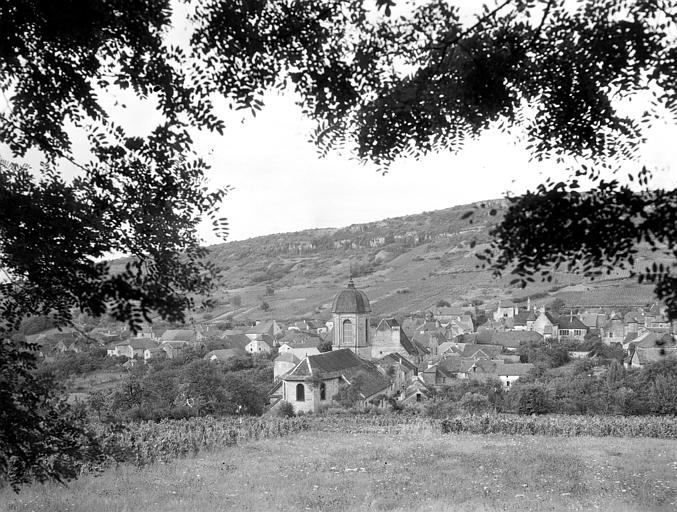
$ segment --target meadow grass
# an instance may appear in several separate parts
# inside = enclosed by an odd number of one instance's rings
[[[29,486],[17,496],[7,489],[0,491],[0,509],[10,511],[88,512],[93,511],[269,511],[427,511],[562,510],[669,511],[677,510],[677,441],[640,438],[561,438],[534,436],[443,434],[428,424],[403,425],[399,432],[374,432],[306,431],[279,438],[246,442],[240,445],[200,453],[198,457],[148,465],[143,468],[127,465],[110,468],[98,476],[86,475],[66,487],[53,484]]]

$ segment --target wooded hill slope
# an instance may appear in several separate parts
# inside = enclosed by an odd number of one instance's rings
[[[375,316],[427,310],[443,299],[456,306],[476,300],[491,304],[501,300],[526,301],[527,295],[538,301],[549,301],[559,294],[569,303],[617,303],[621,305],[653,302],[651,286],[641,286],[629,279],[627,271],[619,271],[599,281],[590,282],[577,274],[557,273],[552,283],[536,283],[525,289],[509,286],[510,276],[495,280],[488,271],[479,269],[476,255],[488,246],[492,226],[502,217],[507,208],[506,200],[489,201],[339,228],[314,229],[291,233],[276,234],[211,246],[209,258],[222,273],[219,285],[212,298],[213,307],[196,313],[195,320],[220,321],[231,317],[237,320],[270,318],[285,319],[308,317],[328,318],[333,296],[346,284],[350,275],[369,296]],[[637,258],[639,267],[653,257],[648,251]],[[475,213],[470,217],[463,215],[470,211]]]

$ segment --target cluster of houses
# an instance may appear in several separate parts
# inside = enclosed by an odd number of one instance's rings
[[[427,313],[424,318],[409,317],[400,322],[394,318],[381,319],[374,329],[370,322],[371,308],[366,294],[351,283],[337,295],[332,306],[332,319],[326,323],[325,341],[331,341],[331,351],[322,353],[313,349],[321,342],[312,339],[286,340],[275,362],[274,383],[271,402],[273,407],[288,401],[296,411],[317,411],[329,405],[340,386],[357,383],[363,401],[377,403],[388,398],[404,402],[425,400],[433,388],[451,384],[459,379],[498,380],[507,389],[534,368],[532,364],[520,362],[518,350],[522,344],[540,345],[556,342],[569,342],[572,347],[583,343],[591,332],[607,345],[615,344],[626,352],[625,365],[635,368],[668,357],[677,357],[677,348],[671,324],[658,306],[634,309],[624,314],[602,308],[583,309],[576,313],[559,314],[533,307],[529,300],[525,307],[499,303],[496,309],[482,314],[472,307],[441,307]],[[570,350],[570,357],[596,357],[595,350]]]
[[[572,347],[583,343],[589,333],[595,333],[604,344],[622,347],[627,355],[625,364],[630,367],[640,367],[667,357],[677,357],[673,327],[659,306],[632,309],[623,313],[612,308],[581,308],[575,313],[557,314],[527,302],[526,306],[499,302],[495,308],[483,311],[475,307],[438,307],[421,317],[385,318],[372,322],[369,298],[351,282],[337,294],[332,305],[332,317],[327,321],[305,319],[282,324],[272,319],[238,329],[221,330],[209,325],[195,325],[188,329],[157,331],[148,326],[135,336],[125,338],[123,334],[97,329],[88,334],[106,347],[109,356],[127,356],[127,366],[162,358],[175,359],[191,349],[203,354],[206,360],[217,362],[248,354],[267,355],[276,350],[270,405],[274,408],[288,401],[296,411],[316,411],[330,405],[341,386],[356,384],[364,403],[393,399],[404,402],[425,400],[434,388],[451,384],[459,379],[498,380],[507,389],[534,367],[520,361],[519,349],[522,344],[540,345],[555,342],[570,342]],[[56,351],[81,351],[86,343],[75,333],[57,333]],[[594,357],[594,351],[573,349],[570,357]]]

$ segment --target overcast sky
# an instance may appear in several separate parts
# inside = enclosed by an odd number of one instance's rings
[[[498,198],[507,192],[520,193],[543,182],[547,176],[566,177],[565,168],[549,163],[528,163],[528,155],[520,143],[501,133],[489,132],[457,154],[436,154],[420,160],[404,160],[397,162],[385,177],[372,167],[363,167],[347,156],[331,155],[323,159],[319,158],[315,148],[308,140],[312,125],[302,117],[292,95],[271,95],[266,98],[266,106],[257,117],[241,119],[223,111],[228,127],[224,135],[195,132],[194,137],[199,151],[213,167],[208,177],[212,187],[231,185],[234,189],[223,204],[222,212],[230,221],[231,241],[267,234],[320,227],[335,227],[444,208],[479,200]],[[675,188],[677,169],[671,166],[676,157],[677,126],[666,123],[651,132],[640,161],[655,170],[654,186]],[[102,98],[115,120],[134,134],[144,135],[160,121],[151,102],[141,102],[128,94],[108,91]],[[644,111],[644,102],[636,100],[622,107],[634,115]],[[207,244],[219,242],[206,223],[201,232]],[[631,164],[627,170],[639,171],[639,164]],[[75,148],[85,146],[75,135]],[[10,156],[5,148],[0,147],[0,156]],[[177,37],[181,37],[186,27],[178,27]],[[28,159],[34,164],[39,158],[32,154]],[[79,157],[87,159],[83,151]]]

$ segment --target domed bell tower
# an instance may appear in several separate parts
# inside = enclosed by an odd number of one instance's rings
[[[333,301],[332,310],[334,325],[334,337],[332,350],[336,350],[348,348],[361,358],[370,359],[371,351],[369,333],[369,324],[371,310],[369,300],[363,291],[356,289],[351,277],[346,288],[337,294]]]

